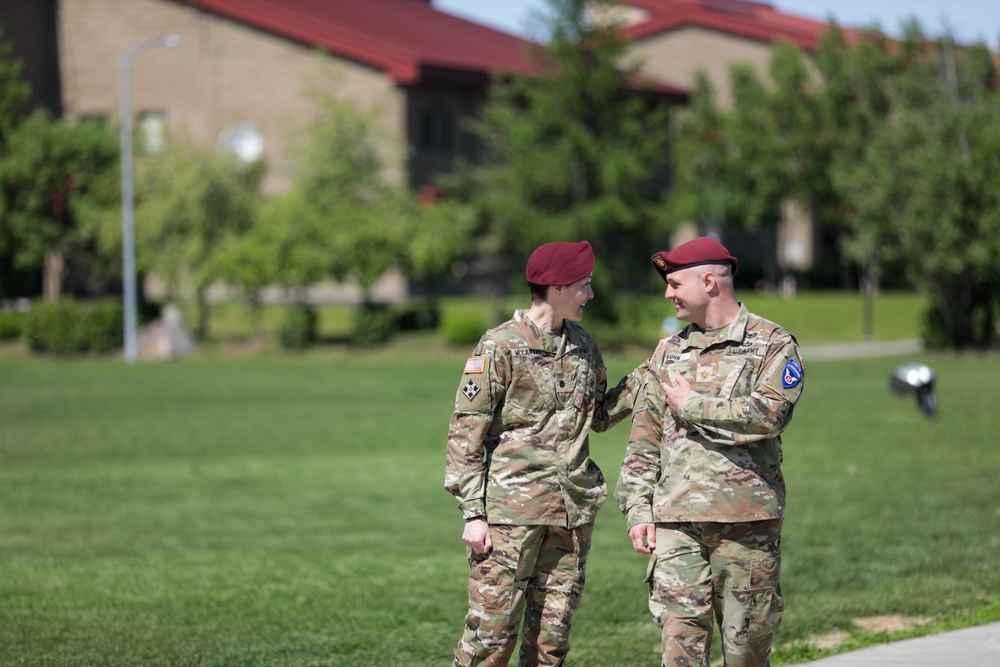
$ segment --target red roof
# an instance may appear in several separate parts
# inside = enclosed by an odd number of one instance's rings
[[[302,43],[321,47],[331,52],[383,70],[396,82],[403,85],[443,80],[485,83],[486,74],[531,71],[535,68],[526,53],[533,43],[434,9],[427,0],[174,0]]]
[[[538,72],[540,66],[529,57],[531,48],[542,48],[536,43],[436,10],[428,0],[173,0],[302,43],[319,47],[384,71],[398,84],[445,83],[485,86],[491,74]],[[652,93],[671,100],[687,100],[687,90],[665,81],[654,81]]]
[[[824,22],[779,12],[768,3],[745,0],[623,0],[626,4],[646,10],[650,15],[649,19],[626,28],[624,34],[627,40],[638,40],[682,27],[695,26],[766,42],[772,42],[785,39],[808,51],[817,51],[822,34],[831,26]],[[850,40],[855,37],[853,30],[844,30]]]

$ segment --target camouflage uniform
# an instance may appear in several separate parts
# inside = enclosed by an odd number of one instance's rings
[[[494,545],[486,556],[469,552],[470,574],[469,608],[464,635],[455,650],[455,665],[506,665],[514,646],[523,613],[524,629],[519,665],[562,665],[568,650],[570,622],[581,596],[593,522],[608,493],[603,474],[589,456],[588,431],[603,431],[631,414],[645,368],[645,363],[608,392],[605,366],[596,345],[584,329],[567,319],[557,336],[540,330],[521,310],[511,320],[486,333],[467,362],[458,391],[448,437],[445,488],[455,496],[465,519],[486,518]]]
[[[785,499],[780,434],[789,422],[802,389],[802,368],[796,340],[778,326],[752,314],[742,304],[737,318],[728,326],[709,332],[690,324],[657,349],[637,404],[629,443],[615,495],[630,527],[646,523],[656,523],[656,546],[649,563],[650,609],[663,635],[663,665],[708,667],[713,611],[720,622],[726,665],[769,665],[771,635],[780,623],[783,607],[779,584],[780,562],[780,531]],[[676,419],[669,411],[660,382],[684,376],[694,387],[683,399]]]

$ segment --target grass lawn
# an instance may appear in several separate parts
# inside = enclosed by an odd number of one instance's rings
[[[0,665],[14,666],[273,666],[445,665],[462,628],[467,575],[459,514],[443,488],[444,436],[466,349],[428,356],[415,349],[406,354],[319,352],[284,358],[202,359],[128,367],[116,360],[59,361],[0,357]],[[820,656],[814,638],[838,631],[850,633],[840,650],[890,638],[855,628],[853,620],[885,614],[935,619],[918,633],[1000,620],[1000,451],[997,446],[1000,355],[921,355],[939,374],[940,415],[932,421],[919,417],[914,401],[890,394],[887,377],[900,358],[815,362],[806,367],[806,392],[784,441],[789,501],[785,532],[783,587],[788,609],[777,640],[776,666]],[[598,519],[586,594],[577,617],[569,663],[578,667],[658,665],[657,632],[645,609],[644,558],[631,552],[618,508],[608,504]],[[594,455],[613,485],[629,432],[626,426],[592,438]],[[639,359],[610,357],[611,375],[626,373]]]

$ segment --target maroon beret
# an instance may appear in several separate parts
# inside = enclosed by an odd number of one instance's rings
[[[569,285],[582,279],[592,272],[595,264],[595,257],[590,244],[586,240],[575,243],[567,242],[553,242],[539,246],[529,257],[526,268],[526,277],[529,283],[538,285],[555,286]]]
[[[668,274],[681,269],[701,265],[730,263],[732,274],[736,274],[738,262],[720,242],[708,237],[699,237],[680,245],[672,251],[661,251],[652,256],[651,261],[655,269],[665,281]]]

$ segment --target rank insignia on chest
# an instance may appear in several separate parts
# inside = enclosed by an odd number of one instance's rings
[[[484,359],[481,357],[472,357],[467,360],[464,370],[464,374],[470,374],[483,373],[485,368]]]
[[[711,366],[698,366],[696,374],[696,382],[708,382],[712,380],[713,374],[713,370]]]
[[[480,391],[480,387],[470,378],[467,383],[462,387],[462,392],[466,397],[471,402]]]

